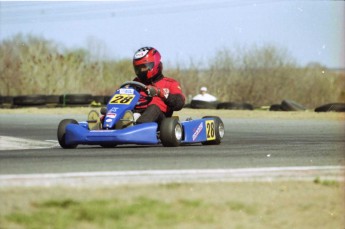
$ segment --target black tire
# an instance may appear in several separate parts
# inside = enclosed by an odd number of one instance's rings
[[[213,118],[214,120],[214,128],[215,140],[207,141],[201,143],[204,145],[219,145],[221,143],[223,136],[224,138],[225,131],[224,124],[221,119],[217,116],[206,116],[202,118],[204,119],[207,118]]]
[[[217,109],[222,109],[239,110],[252,110],[254,109],[253,105],[252,105],[248,103],[242,103],[226,102],[222,102],[224,103],[220,103],[217,105]]]
[[[87,105],[91,103],[92,101],[92,95],[90,94],[65,94],[60,96],[60,103],[64,105]]]
[[[161,122],[160,127],[160,139],[164,147],[176,147],[180,145],[183,137],[183,130],[182,126],[176,118],[166,118]]]
[[[195,100],[192,100],[190,104],[190,107],[196,109],[216,109],[218,104],[218,102],[211,102]]]
[[[274,104],[270,106],[269,111],[283,111],[283,107],[282,109],[281,104]]]
[[[285,111],[303,111],[307,109],[302,105],[294,101],[290,100],[283,100],[281,104],[282,109]]]
[[[106,105],[107,105],[109,101],[112,97],[113,96],[104,96],[104,101],[102,102]]]
[[[315,107],[315,112],[332,112],[330,111],[337,112],[345,112],[345,103],[330,103],[328,104],[327,104],[320,106],[316,108]]]
[[[8,104],[12,105],[13,103],[13,101],[14,97],[12,96],[2,96],[2,100],[3,104]]]
[[[60,96],[58,95],[47,95],[46,98],[46,106],[49,107],[58,107],[60,102]]]
[[[66,130],[65,129],[67,125],[72,123],[73,124],[78,124],[78,122],[76,120],[72,119],[65,119],[61,121],[60,122],[58,128],[57,134],[58,140],[59,143],[62,148],[67,149],[72,149],[77,147],[77,144],[66,144],[65,139]]]
[[[13,105],[22,106],[34,106],[45,105],[46,103],[46,97],[43,95],[27,95],[23,96],[15,96],[13,99]]]
[[[60,95],[47,95],[46,98],[46,103],[49,104],[59,104],[60,100]]]
[[[2,96],[2,101],[1,108],[13,108],[13,97],[11,96]]]

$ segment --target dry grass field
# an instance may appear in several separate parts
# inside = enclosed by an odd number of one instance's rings
[[[304,181],[274,182],[208,183],[177,183],[146,185],[133,185],[98,187],[82,188],[53,187],[47,188],[0,188],[0,222],[1,228],[151,228],[235,228],[249,228],[264,229],[269,228],[282,229],[301,228],[306,229],[343,228],[345,224],[344,197],[344,186],[335,181],[322,181],[317,180],[308,182]]]

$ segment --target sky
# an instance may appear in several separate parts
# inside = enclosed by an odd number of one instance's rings
[[[307,1],[251,0],[178,0],[171,1],[161,0],[142,0],[140,1],[55,1],[23,1],[19,2],[7,1],[0,1],[0,42],[6,39],[10,39],[17,34],[38,36],[55,42],[68,49],[85,48],[102,57],[111,58],[132,58],[136,50],[144,46],[152,46],[159,50],[162,55],[163,61],[172,64],[187,65],[191,62],[203,64],[215,58],[217,52],[224,49],[235,50],[239,47],[249,48],[254,46],[261,47],[269,44],[285,50],[301,67],[313,62],[317,62],[329,68],[345,68],[345,1],[311,0]]]

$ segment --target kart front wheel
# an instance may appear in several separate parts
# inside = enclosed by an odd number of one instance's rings
[[[166,118],[161,122],[160,129],[160,139],[164,147],[176,147],[180,145],[182,138],[183,134],[183,130],[181,125],[178,120],[179,119],[173,118]]]
[[[77,144],[66,144],[65,138],[66,130],[66,126],[69,124],[78,124],[78,122],[76,120],[72,119],[63,119],[59,124],[57,133],[58,141],[61,147],[65,149],[72,149],[77,147]]]
[[[213,122],[206,125],[210,125],[211,126],[207,126],[207,137],[211,139],[213,139],[201,143],[204,145],[218,145],[220,144],[223,137],[224,137],[225,131],[224,125],[221,119],[217,116],[206,116],[202,118],[204,119],[207,118],[212,118],[213,120]]]

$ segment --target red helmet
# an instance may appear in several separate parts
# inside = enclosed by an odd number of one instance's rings
[[[134,69],[136,74],[140,80],[147,83],[153,81],[162,74],[162,69],[161,56],[159,52],[155,48],[149,47],[143,47],[136,51],[133,58],[133,63]]]

